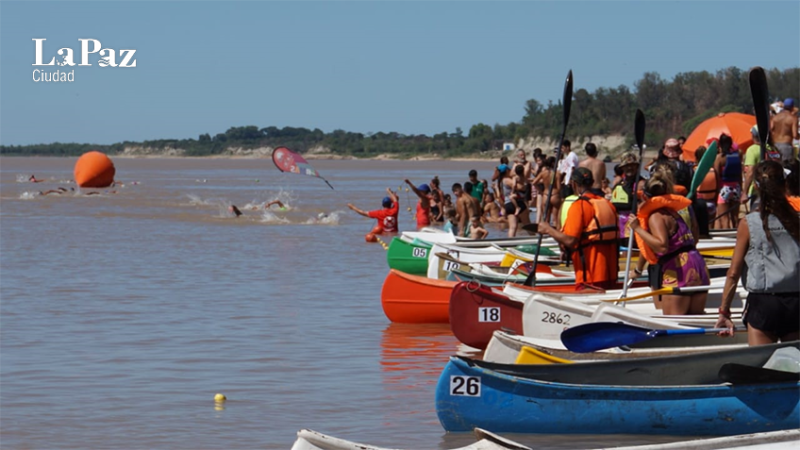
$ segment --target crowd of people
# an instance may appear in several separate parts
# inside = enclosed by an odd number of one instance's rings
[[[747,149],[740,148],[728,134],[715,137],[717,152],[713,164],[695,192],[691,192],[696,166],[707,150],[706,146],[695,149],[694,160],[684,157],[685,137],[669,138],[649,163],[641,162],[637,151],[623,154],[615,168],[612,181],[606,176],[606,164],[598,158],[598,147],[591,142],[584,145],[585,159],[580,160],[567,139],[553,156],[534,148],[529,161],[524,150],[514,152],[512,160],[502,155],[489,180],[480,178],[476,170],[468,172],[468,181],[451,185],[452,196],[443,192],[437,176],[426,185],[404,181],[417,197],[414,215],[418,229],[437,224],[457,235],[481,240],[487,236],[486,223],[499,224],[512,237],[524,231],[553,237],[574,267],[577,284],[605,288],[618,287],[619,254],[631,239],[640,256],[628,276],[630,280],[641,277],[647,265],[649,285],[654,289],[678,288],[654,299],[666,315],[703,314],[708,292],[679,293],[681,288],[710,285],[709,270],[697,246],[701,237],[708,237],[710,229],[736,229],[737,239],[725,285],[718,326],[731,328],[726,334],[733,334],[730,305],[740,277],[749,294],[744,319],[748,326],[748,339],[752,345],[799,338],[800,292],[800,166],[795,143],[800,139],[796,107],[792,99],[783,101],[783,111],[772,116],[767,154],[762,156],[757,127],[751,129],[753,144]],[[396,231],[398,197],[389,190],[382,210],[366,212],[349,205],[355,212],[379,221],[373,232]],[[750,212],[742,217],[741,207]]]

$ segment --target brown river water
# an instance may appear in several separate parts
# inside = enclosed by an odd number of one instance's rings
[[[347,201],[363,209],[378,209],[386,187],[397,189],[406,177],[419,184],[439,174],[443,188],[466,180],[470,168],[489,178],[493,162],[349,161],[312,161],[312,165],[336,187],[334,191],[316,178],[280,173],[269,159],[114,159],[121,187],[43,196],[37,192],[70,186],[75,158],[1,158],[0,171],[0,438],[5,449],[289,449],[299,428],[309,428],[348,439],[385,446],[416,448],[454,448],[473,441],[469,434],[445,434],[435,415],[434,392],[437,377],[458,344],[447,326],[390,324],[382,312],[379,293],[388,270],[382,246],[365,243],[363,237],[375,223],[346,209]],[[651,436],[508,435],[535,448],[580,448],[670,441],[676,438]],[[267,213],[246,208],[277,198],[289,204],[288,210]],[[408,193],[401,192],[400,228],[413,229]],[[236,204],[245,214],[237,219],[226,211],[229,204]],[[216,392],[229,398],[221,407],[213,401]],[[27,182],[32,173],[44,183]]]

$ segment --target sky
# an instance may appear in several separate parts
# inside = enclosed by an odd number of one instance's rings
[[[560,100],[567,71],[573,69],[575,90],[633,85],[645,72],[653,71],[668,79],[681,72],[757,66],[787,68],[800,66],[800,2],[794,1],[641,1],[419,2],[37,2],[0,2],[0,144],[9,145],[61,142],[105,144],[153,139],[190,138],[223,132],[232,126],[289,126],[370,133],[380,131],[430,135],[483,123],[491,125],[522,120],[526,100],[534,98],[543,103]],[[49,62],[60,48],[72,48],[77,65],[81,63],[81,39],[96,39],[121,62],[121,49],[135,50],[136,67],[99,67],[97,54],[88,54],[89,66],[35,66],[35,39],[42,39],[43,62]],[[47,72],[75,70],[73,82],[34,82],[36,69]]]

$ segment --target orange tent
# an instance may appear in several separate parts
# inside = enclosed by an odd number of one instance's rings
[[[689,161],[695,161],[695,150],[700,146],[708,146],[707,141],[713,138],[717,140],[722,133],[726,134],[732,137],[733,141],[744,151],[747,147],[753,143],[752,136],[750,130],[756,123],[756,119],[753,115],[738,113],[721,113],[716,116],[706,120],[696,127],[689,136],[683,146],[683,159]]]
[[[114,165],[110,158],[106,155],[97,151],[91,151],[84,154],[77,160],[74,170],[74,180],[79,187],[101,188],[109,186],[114,182],[115,169]]]

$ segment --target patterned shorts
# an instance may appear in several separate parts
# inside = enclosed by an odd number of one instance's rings
[[[727,203],[730,204],[739,203],[741,198],[741,184],[734,182],[724,182],[720,190],[719,195],[717,200],[717,204],[723,204]]]

